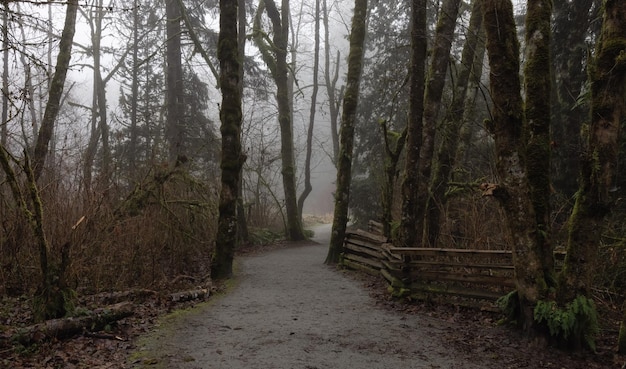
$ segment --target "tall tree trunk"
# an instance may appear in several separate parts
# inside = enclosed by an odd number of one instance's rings
[[[75,31],[75,27],[78,4],[78,0],[68,0],[66,15],[64,26],[59,44],[59,50],[54,75],[50,84],[49,95],[40,129],[38,135],[33,158],[33,175],[36,182],[42,174],[48,152],[48,147],[53,134],[56,119],[59,109],[67,72],[69,68],[73,40]]]
[[[580,104],[581,93],[584,88],[587,75],[585,63],[588,57],[588,46],[586,40],[590,33],[590,25],[598,18],[590,13],[594,2],[598,3],[598,0],[579,0],[575,1],[561,0],[554,0],[554,22],[552,36],[552,47],[554,78],[553,104],[552,141],[554,146],[552,164],[553,177],[552,181],[556,192],[561,194],[570,199],[577,189],[576,181],[571,180],[577,176],[581,147],[578,133],[589,112],[587,104]]]
[[[538,252],[542,260],[544,279],[550,288],[555,286],[553,246],[550,237],[551,231],[550,221],[551,211],[550,203],[551,185],[550,177],[551,151],[551,137],[550,133],[551,113],[550,99],[551,95],[551,60],[550,51],[552,0],[529,0],[527,4],[526,27],[526,59],[524,75],[526,97],[525,102],[525,111],[528,136],[526,151],[526,163],[532,203],[534,208],[537,226]]]
[[[239,92],[242,97],[243,95],[243,90],[244,86],[243,79],[244,72],[245,52],[246,30],[246,21],[245,0],[238,0],[238,45],[239,71],[240,78],[239,85]],[[242,194],[243,194],[243,181],[240,180],[238,192],[237,208],[238,226],[238,233],[239,241],[246,244],[249,240],[248,221],[246,217]]]
[[[432,195],[429,197],[426,208],[427,215],[425,218],[428,242],[431,246],[435,246],[439,237],[441,213],[447,202],[446,192],[452,171],[456,164],[455,159],[459,144],[459,138],[465,115],[465,104],[472,67],[476,54],[477,47],[482,26],[482,12],[481,8],[482,0],[474,0],[468,29],[453,93],[452,102],[444,117],[442,126],[443,130],[441,137],[442,142],[437,153],[436,166],[433,171],[430,189]],[[480,53],[481,62],[484,54]]]
[[[483,93],[483,89],[481,81],[482,73],[484,65],[486,49],[484,27],[481,27],[478,35],[478,42],[476,46],[476,54],[471,67],[470,80],[470,90],[464,102],[463,120],[460,128],[459,145],[455,154],[456,169],[462,169],[469,160],[470,148],[474,134],[477,129],[474,124],[469,124],[475,115],[478,95]],[[454,176],[453,180],[466,180],[468,176],[465,170],[462,176]],[[484,0],[481,0],[481,7]]]
[[[218,232],[216,238],[216,244],[211,267],[211,276],[215,279],[232,277],[232,267],[235,247],[237,242],[237,200],[241,177],[241,169],[246,156],[242,153],[241,140],[241,127],[242,117],[240,83],[242,77],[240,66],[238,43],[238,24],[237,20],[238,0],[220,0],[220,30],[218,42],[218,56],[220,64],[220,87],[222,94],[222,102],[220,111],[222,142],[221,173],[221,188],[219,204]]]
[[[181,10],[179,6],[178,0],[166,0],[166,15],[167,19],[166,30],[166,101],[167,109],[166,136],[168,144],[168,160],[170,167],[174,167],[186,161],[183,150],[184,124],[183,97],[184,99],[183,78],[183,74],[181,57]]]
[[[401,193],[402,193],[402,214],[398,238],[393,242],[402,247],[413,247],[422,237],[416,233],[416,226],[418,222],[418,208],[419,162],[423,130],[425,73],[425,65],[427,57],[426,10],[426,0],[412,0],[411,19],[412,24],[411,35],[411,50],[409,92],[409,106],[406,145],[406,156]]]
[[[343,245],[348,219],[348,211],[350,192],[354,131],[358,102],[365,43],[367,11],[367,0],[355,0],[355,4],[350,35],[350,48],[348,60],[348,68],[346,92],[343,102],[343,110],[340,134],[340,149],[337,164],[337,174],[334,215],[329,248],[325,263],[330,264],[337,263],[343,250]]]
[[[275,72],[274,77],[277,88],[276,98],[278,106],[278,117],[281,134],[281,145],[282,173],[285,206],[287,215],[287,228],[286,232],[289,239],[293,241],[305,239],[301,219],[298,214],[296,187],[296,173],[294,147],[292,114],[290,106],[289,81],[288,76],[289,70],[287,62],[287,53],[289,26],[289,0],[283,0],[279,13],[273,0],[266,0],[266,6],[267,14],[272,22],[274,31],[273,39],[275,58]]]
[[[417,203],[415,231],[419,242],[424,245],[429,240],[425,237],[424,226],[426,209],[430,196],[429,188],[431,177],[435,139],[435,128],[446,78],[445,77],[448,68],[450,51],[460,4],[461,0],[445,0],[440,10],[430,66],[424,100],[422,146],[420,150],[417,195]]]
[[[91,190],[93,182],[93,164],[96,156],[98,143],[100,138],[101,130],[98,129],[97,108],[98,99],[95,85],[96,83],[95,72],[94,68],[94,88],[92,92],[92,101],[90,125],[90,137],[85,151],[83,165],[83,179],[86,193],[88,194]]]
[[[92,177],[93,163],[96,156],[98,146],[98,142],[101,138],[102,140],[100,178],[102,182],[100,187],[108,188],[108,180],[110,176],[111,156],[109,141],[109,129],[107,119],[106,84],[102,77],[101,62],[101,48],[102,32],[103,28],[102,24],[105,14],[104,0],[100,0],[94,10],[80,12],[90,21],[91,35],[91,51],[93,55],[93,88],[91,117],[91,130],[90,139],[85,154],[83,169],[83,174],[86,192],[89,192],[92,185]]]
[[[4,10],[2,20],[3,24],[2,32],[3,62],[2,85],[2,114],[0,124],[0,145],[6,146],[8,135],[8,103],[9,89],[8,76],[9,70],[8,66],[9,56],[8,23],[9,6],[8,2],[4,2]]]
[[[334,73],[331,73],[330,64],[331,59],[330,56],[330,40],[329,11],[327,5],[327,0],[322,0],[322,8],[325,33],[324,41],[325,65],[324,75],[329,107],[330,121],[330,131],[333,150],[331,160],[336,167],[339,153],[339,143],[338,120],[343,91],[343,86],[337,95],[336,87],[339,75],[340,57],[340,52],[337,51]]]
[[[620,128],[626,118],[626,58],[623,53],[626,48],[626,1],[609,0],[604,3],[602,31],[596,47],[596,55],[590,66],[591,100],[591,122],[589,127],[586,146],[581,163],[579,186],[573,211],[570,217],[567,254],[564,267],[559,278],[557,300],[562,307],[581,297],[589,300],[593,277],[597,269],[597,258],[604,219],[614,206],[618,198],[614,188],[619,150]],[[583,341],[590,332],[574,332],[573,345],[588,343]],[[583,316],[583,320],[591,317]]]
[[[298,209],[300,219],[302,219],[303,208],[305,200],[312,191],[311,176],[311,168],[312,146],[314,130],[315,116],[317,108],[317,95],[319,88],[318,77],[319,61],[320,39],[320,0],[315,0],[315,11],[314,54],[313,79],[313,89],[311,95],[311,102],[309,120],[309,125],[307,133],[306,152],[304,175],[305,175],[304,185],[305,187],[298,200]]]
[[[130,127],[129,154],[128,158],[129,162],[129,174],[135,177],[136,173],[137,161],[137,156],[139,152],[138,147],[138,138],[139,134],[138,129],[138,111],[139,89],[139,10],[139,4],[138,0],[134,0],[132,14],[133,23],[132,36],[133,40],[131,56],[131,65],[133,66],[131,72],[131,86]],[[133,178],[130,180],[134,180],[138,178]]]
[[[388,131],[387,121],[382,121],[381,127],[383,135],[385,151],[384,166],[384,181],[381,196],[383,235],[388,239],[392,239],[392,223],[393,197],[395,185],[398,178],[398,166],[404,146],[406,142],[407,128],[405,127],[401,134],[393,133]]]
[[[510,0],[486,0],[483,4],[483,14],[486,33],[490,70],[490,86],[493,103],[492,111],[495,146],[497,160],[496,167],[500,182],[492,192],[505,210],[508,228],[512,238],[513,262],[515,269],[515,281],[520,309],[519,319],[525,332],[534,335],[535,325],[533,311],[536,304],[544,295],[547,288],[543,275],[542,255],[538,249],[536,218],[529,192],[529,187],[526,169],[524,123],[519,72],[519,47],[513,14],[513,7]]]

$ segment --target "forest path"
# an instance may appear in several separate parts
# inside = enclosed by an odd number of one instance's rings
[[[151,368],[257,368],[262,369],[381,368],[487,368],[488,364],[468,360],[468,356],[457,352],[443,338],[450,325],[440,320],[418,315],[404,315],[376,307],[375,302],[359,282],[342,274],[338,269],[324,264],[330,226],[326,225],[316,229],[316,241],[258,255],[241,257],[235,285],[227,294],[211,298],[209,303],[171,319],[139,344],[141,355],[152,359],[140,361],[136,368],[149,363]]]

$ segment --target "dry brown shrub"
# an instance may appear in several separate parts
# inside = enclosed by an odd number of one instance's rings
[[[177,276],[188,275],[199,281],[208,276],[217,218],[217,194],[211,184],[199,181],[183,171],[167,173],[155,171],[131,189],[121,190],[112,185],[101,191],[95,191],[87,198],[78,190],[59,181],[42,187],[41,195],[44,205],[44,223],[52,260],[60,260],[62,247],[69,244],[70,264],[66,274],[66,281],[70,287],[86,293],[107,290],[121,290],[134,287],[155,288],[165,286]],[[39,256],[33,236],[24,216],[5,192],[0,203],[0,263],[2,267],[0,273],[0,294],[20,295],[32,293],[40,281]]]

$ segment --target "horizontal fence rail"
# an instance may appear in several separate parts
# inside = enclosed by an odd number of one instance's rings
[[[435,297],[449,302],[460,303],[459,299],[469,299],[493,302],[515,288],[514,279],[514,268],[512,262],[512,250],[490,250],[410,247],[406,248],[395,247],[381,234],[382,227],[379,223],[370,221],[368,231],[354,230],[346,232],[342,262],[345,267],[378,276],[382,275],[387,281],[396,295],[409,295],[416,298],[429,299]],[[561,252],[555,252],[557,267],[561,265],[565,254]]]

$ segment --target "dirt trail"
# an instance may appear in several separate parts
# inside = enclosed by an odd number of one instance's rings
[[[356,281],[343,275],[341,271],[323,264],[327,250],[328,226],[316,229],[318,243],[312,243],[241,258],[236,287],[223,296],[213,298],[209,304],[173,320],[147,338],[140,349],[150,360],[138,362],[135,368],[150,363],[150,367],[177,368],[264,368],[286,369],[341,368],[486,368],[492,366],[482,362],[469,361],[467,356],[456,352],[445,342],[443,333],[450,326],[440,320],[422,316],[399,314],[377,308],[365,289]]]

